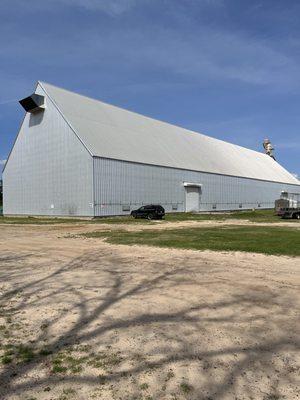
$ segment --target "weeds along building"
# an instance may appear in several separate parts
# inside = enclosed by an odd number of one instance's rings
[[[160,204],[169,212],[229,210],[257,208],[272,208],[281,191],[300,192],[299,181],[269,156],[261,153],[146,117],[38,81],[35,93],[20,102],[27,112],[3,172],[4,192],[4,215],[96,216],[128,214],[131,210],[145,204]]]

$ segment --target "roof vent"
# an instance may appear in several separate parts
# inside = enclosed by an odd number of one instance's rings
[[[19,101],[19,102],[25,110],[26,112],[33,113],[39,112],[44,110],[45,108],[45,97],[34,93],[28,97],[25,98]]]

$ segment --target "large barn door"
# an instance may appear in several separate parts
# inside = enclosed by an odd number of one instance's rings
[[[187,186],[185,187],[186,193],[185,191],[186,199],[185,203],[186,207],[186,212],[198,212],[200,208],[200,187],[194,186]]]

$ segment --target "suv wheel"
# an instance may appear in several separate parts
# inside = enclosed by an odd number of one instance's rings
[[[152,214],[148,214],[147,218],[148,220],[152,220],[154,217],[154,215]]]

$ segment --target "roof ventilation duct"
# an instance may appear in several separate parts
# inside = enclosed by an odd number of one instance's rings
[[[25,98],[19,101],[19,102],[26,112],[33,113],[39,112],[44,110],[45,108],[45,97],[34,93],[28,97]]]

